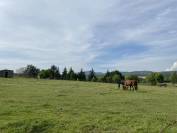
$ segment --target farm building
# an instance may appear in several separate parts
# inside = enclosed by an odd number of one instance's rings
[[[14,74],[13,70],[0,70],[0,77],[8,78],[12,78],[14,75]]]

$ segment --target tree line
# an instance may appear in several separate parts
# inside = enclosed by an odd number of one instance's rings
[[[64,69],[61,74],[58,66],[52,65],[49,69],[45,69],[41,70],[36,67],[37,66],[31,65],[27,65],[26,69],[24,70],[23,74],[25,77],[36,78],[47,79],[64,80],[72,80],[87,81],[87,80],[90,81],[95,81],[95,82],[97,81],[97,77],[93,69],[90,71],[88,77],[86,75],[82,68],[80,71],[81,72],[76,73],[72,68],[72,66],[68,71],[66,67]]]
[[[107,73],[103,76],[101,77],[97,76],[93,68],[91,69],[87,75],[86,74],[82,68],[80,71],[81,72],[74,72],[74,71],[71,66],[71,68],[69,70],[65,67],[61,73],[58,66],[52,65],[50,68],[41,70],[36,67],[37,66],[31,65],[27,65],[27,66],[24,72],[23,73],[24,76],[27,77],[35,78],[46,79],[64,80],[70,80],[77,81],[75,80],[82,81],[86,81],[99,82],[112,83],[116,83],[124,79],[124,76],[118,71],[113,71],[111,72],[107,71]]]
[[[126,76],[122,75],[122,73],[116,70],[114,71],[107,71],[103,76],[99,76],[95,73],[94,69],[90,70],[87,76],[83,69],[80,70],[80,72],[74,72],[74,71],[71,66],[71,68],[69,70],[65,67],[61,73],[58,66],[52,65],[50,68],[41,70],[36,67],[37,66],[31,65],[27,65],[27,66],[24,72],[23,73],[24,76],[28,77],[44,79],[48,79],[63,80],[70,80],[77,81],[75,80],[82,81],[89,81],[96,82],[113,83],[117,83],[121,81],[122,80],[136,80],[139,82],[152,84],[150,85],[156,85],[159,83],[163,83],[165,82],[165,78],[163,74],[159,73],[152,73],[150,74],[144,79],[139,78],[137,75],[132,75]],[[176,84],[177,82],[177,73],[175,72],[173,72],[170,77],[170,82],[174,84]]]

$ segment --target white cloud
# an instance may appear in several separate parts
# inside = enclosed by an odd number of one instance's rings
[[[62,67],[67,66],[72,66],[78,71],[81,67],[88,69],[93,66],[99,71],[106,70],[102,66],[109,64],[109,68],[113,68],[113,66],[119,66],[119,69],[134,70],[150,69],[153,70],[163,70],[168,67],[168,64],[177,59],[177,53],[176,55],[177,45],[176,47],[177,39],[176,40],[177,32],[177,10],[176,8],[177,4],[176,0],[147,0],[149,1],[139,0],[136,1],[128,0],[123,1],[119,0],[89,0],[85,1],[81,0],[77,0],[73,1],[69,0],[32,0],[28,1],[20,0],[0,0],[0,68],[8,67],[14,69],[21,67],[27,64],[35,64],[41,67],[49,67],[52,63]],[[116,47],[127,43],[131,44],[136,43],[150,48],[146,51],[137,55],[132,55],[131,57],[127,57],[105,60],[101,57],[109,47]],[[100,64],[94,63],[98,60],[100,60],[105,63]],[[136,60],[132,64],[132,60]]]
[[[169,69],[166,70],[169,71],[177,71],[177,61],[175,62],[174,63]]]

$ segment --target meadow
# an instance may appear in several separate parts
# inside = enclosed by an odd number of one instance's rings
[[[139,85],[139,91],[135,92],[125,91],[118,89],[116,84],[95,83],[72,81],[48,80],[13,78],[15,79],[0,79],[0,133],[157,133],[161,132],[168,133],[177,133],[177,87],[169,86],[171,87],[164,88]]]

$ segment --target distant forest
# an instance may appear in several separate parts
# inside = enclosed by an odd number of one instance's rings
[[[143,71],[125,72],[121,72],[117,70],[111,71],[107,71],[106,73],[96,72],[95,72],[93,68],[89,71],[85,71],[82,69],[81,68],[80,72],[74,72],[74,70],[72,68],[68,69],[65,67],[61,72],[58,66],[52,65],[50,68],[41,70],[35,66],[33,65],[27,65],[23,71],[15,75],[20,76],[31,78],[49,79],[52,80],[52,79],[59,80],[64,80],[83,81],[97,82],[112,83],[117,83],[121,81],[122,80],[136,80],[141,83],[147,83],[152,85],[156,85],[159,83],[166,83],[170,82],[174,84],[176,84],[177,82],[177,72],[175,71],[161,72]]]

